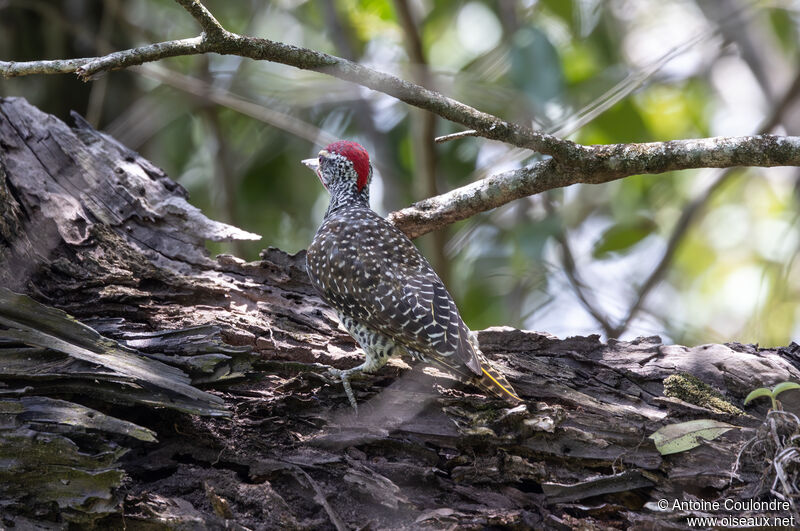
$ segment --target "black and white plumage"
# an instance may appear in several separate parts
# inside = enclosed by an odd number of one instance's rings
[[[490,366],[477,347],[452,298],[436,273],[405,234],[369,208],[369,185],[373,172],[366,150],[355,142],[339,141],[320,151],[318,159],[302,161],[315,171],[332,196],[324,220],[307,251],[307,270],[313,285],[323,298],[336,309],[341,322],[366,353],[366,360],[362,365],[346,371],[334,371],[341,377],[351,403],[357,406],[347,378],[355,372],[376,372],[394,355],[405,352],[418,359],[438,364],[470,380],[477,385],[505,398],[520,400],[504,377]]]

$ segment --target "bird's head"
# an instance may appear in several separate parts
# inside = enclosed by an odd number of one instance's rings
[[[318,153],[318,159],[308,159],[301,161],[316,173],[323,185],[334,195],[345,193],[368,198],[369,185],[372,175],[372,168],[367,150],[356,142],[348,141],[338,141],[330,144]]]

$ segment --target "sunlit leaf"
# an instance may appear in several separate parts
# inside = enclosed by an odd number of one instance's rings
[[[739,427],[726,423],[709,419],[700,419],[664,426],[649,436],[654,442],[657,450],[663,455],[678,453],[692,449],[700,445],[703,440],[713,440],[731,429]]]
[[[568,47],[561,52],[563,59],[564,77],[571,83],[575,83],[591,79],[591,77],[597,74],[598,68],[601,64],[593,49],[583,43],[577,43],[573,46]]]
[[[746,405],[751,401],[757,398],[762,397],[768,397],[772,398],[772,391],[766,388],[759,388],[754,390],[748,394],[744,401],[744,405]]]
[[[554,14],[563,19],[567,24],[571,24],[575,19],[573,1],[555,0],[545,0],[541,3]]]
[[[788,390],[795,389],[800,389],[800,384],[793,382],[782,382],[774,387],[772,391],[772,396],[777,397],[781,393]]]
[[[637,142],[655,140],[655,136],[642,118],[640,111],[633,103],[631,99],[625,99],[608,109],[593,120],[592,125],[602,130],[605,135],[617,142]]]
[[[772,9],[768,11],[774,34],[787,52],[792,52],[797,50],[797,44],[798,36],[796,23],[792,19],[792,15],[790,11],[781,9]]]

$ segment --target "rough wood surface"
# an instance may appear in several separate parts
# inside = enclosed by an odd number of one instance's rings
[[[63,528],[70,524],[129,529],[300,529],[669,528],[687,528],[686,516],[704,511],[659,510],[657,500],[772,499],[770,470],[745,451],[736,466],[740,449],[762,423],[765,405],[737,413],[747,392],[757,387],[800,378],[797,346],[764,350],[745,345],[666,346],[656,337],[604,344],[596,337],[557,338],[540,333],[503,328],[483,330],[478,336],[482,350],[502,366],[526,404],[515,408],[481,397],[443,373],[397,361],[376,375],[354,382],[361,415],[353,416],[340,385],[327,379],[323,364],[344,368],[358,363],[359,351],[309,285],[303,257],[268,248],[259,262],[247,263],[226,255],[211,260],[204,251],[205,239],[251,238],[255,235],[207,219],[187,202],[185,191],[150,163],[77,119],[73,128],[16,98],[0,101],[0,288],[0,396],[0,461],[17,467],[0,470],[0,520],[5,526]],[[741,427],[685,453],[661,456],[648,436],[664,425],[694,419],[718,419]]]

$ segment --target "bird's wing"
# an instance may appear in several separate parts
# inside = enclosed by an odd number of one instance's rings
[[[415,324],[411,331],[420,334],[429,348],[419,350],[424,354],[433,354],[450,359],[451,363],[457,360],[465,365],[477,375],[481,375],[481,364],[469,339],[469,330],[463,321],[451,296],[433,270],[428,266],[427,271],[411,271],[407,276],[408,280],[402,287],[404,301],[411,306]]]
[[[341,271],[337,271],[340,260],[332,259],[330,263],[333,275],[340,279],[338,293],[331,300],[346,298],[340,309],[371,328],[392,338],[396,343],[418,352],[424,356],[443,357],[453,361],[457,360],[478,376],[482,375],[481,363],[469,339],[469,331],[464,323],[452,298],[438,276],[413,244],[400,232],[382,218],[378,218],[392,234],[391,241],[370,242],[370,234],[364,234],[362,245],[341,247],[331,254],[345,253],[349,255],[342,262]]]
[[[422,266],[402,263],[391,270],[380,271],[374,295],[370,300],[375,302],[378,310],[365,320],[365,324],[380,332],[390,336],[398,343],[422,353],[429,361],[453,372],[480,388],[498,397],[521,401],[504,375],[491,365],[476,348],[471,339],[469,330],[461,318],[453,300],[441,281],[426,261]],[[364,306],[369,307],[371,302],[365,301]],[[356,272],[356,278],[361,278],[361,274]]]

